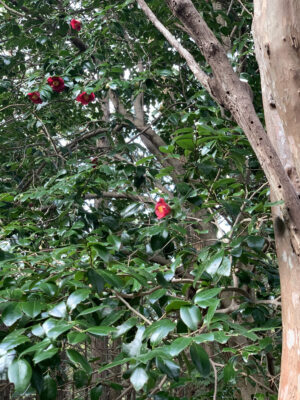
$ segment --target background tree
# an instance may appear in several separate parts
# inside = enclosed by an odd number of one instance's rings
[[[279,280],[271,219],[271,206],[275,211],[278,247],[291,240],[293,248],[282,247],[282,270],[289,261],[295,266],[293,251],[297,251],[298,198],[295,192],[296,167],[282,165],[274,137],[267,136],[259,119],[263,113],[257,62],[254,57],[251,30],[253,4],[230,1],[211,3],[203,0],[192,3],[186,0],[148,3],[138,2],[57,2],[13,1],[1,2],[1,137],[1,209],[1,299],[2,323],[0,351],[4,395],[8,396],[13,382],[15,395],[44,399],[131,399],[135,398],[176,399],[276,399],[280,367],[281,327]],[[297,377],[286,375],[284,363],[280,398],[293,398],[297,392]],[[284,354],[297,354],[295,323],[290,320],[284,338]],[[172,209],[162,220],[155,218],[154,205],[162,197]],[[297,307],[296,291],[285,281],[285,318],[288,318],[289,300]],[[58,91],[48,79],[55,77],[63,79],[63,90]],[[269,110],[274,111],[277,98],[266,93]],[[70,24],[72,19],[80,22],[80,30],[73,29]],[[256,18],[256,34],[259,42],[261,22]],[[272,189],[272,203],[265,174]],[[249,84],[253,93],[254,111]],[[27,93],[36,93],[36,100]],[[220,42],[226,46],[227,56]]]

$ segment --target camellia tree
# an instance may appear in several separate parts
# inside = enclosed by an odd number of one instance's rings
[[[298,399],[300,393],[299,368],[298,310],[300,297],[298,271],[300,217],[298,193],[298,48],[300,39],[297,29],[299,9],[295,1],[242,1],[174,0],[78,1],[0,0],[0,73],[0,156],[1,160],[0,193],[0,306],[1,312],[0,347],[1,399],[22,398],[45,400],[152,399],[156,400],[207,399],[276,400]]]

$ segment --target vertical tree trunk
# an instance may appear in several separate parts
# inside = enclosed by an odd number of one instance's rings
[[[299,133],[300,111],[300,56],[299,52],[300,38],[300,3],[296,0],[271,0],[254,0],[255,19],[253,24],[257,59],[260,69],[265,118],[268,134],[297,192],[299,193],[300,151],[300,137]],[[280,273],[282,305],[283,343],[279,400],[300,400],[300,277],[299,246],[291,239],[292,224],[286,222],[281,208],[277,206],[272,209],[273,214],[278,261]],[[278,200],[273,191],[272,201]]]

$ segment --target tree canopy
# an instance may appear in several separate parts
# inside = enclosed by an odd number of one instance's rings
[[[162,400],[189,399],[250,399],[254,393],[257,400],[276,399],[281,347],[281,325],[279,277],[274,244],[269,188],[264,174],[242,130],[223,107],[218,105],[196,79],[184,60],[149,21],[135,1],[73,1],[14,0],[0,3],[0,74],[0,170],[0,306],[1,310],[0,365],[4,391],[8,381],[15,386],[9,390],[18,396],[33,395],[42,400],[67,399],[133,398]],[[251,27],[253,2],[196,0],[194,4],[225,48],[233,68],[252,87],[254,104],[261,119],[263,113],[258,68],[254,55]],[[211,69],[186,31],[178,22],[164,2],[151,0],[149,6],[160,20],[175,36],[208,75]],[[164,199],[163,208],[156,213],[158,199]]]

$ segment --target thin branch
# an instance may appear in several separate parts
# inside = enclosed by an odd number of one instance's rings
[[[121,295],[114,290],[112,288],[111,292],[112,291],[118,299],[126,305],[126,307],[130,310],[140,318],[145,321],[148,325],[150,325],[152,324],[150,320],[149,320],[140,313],[129,304]]]
[[[116,400],[120,400],[123,399],[124,396],[131,390],[132,390],[133,386],[131,385],[123,391],[116,399]]]
[[[217,313],[228,314],[238,310],[239,309],[239,305],[235,303],[232,302],[228,307],[223,309],[219,309],[216,311]]]
[[[152,293],[161,288],[161,286],[157,286],[147,291],[141,292],[139,292],[127,294],[122,293],[122,297],[125,298],[130,298],[143,297],[148,295]]]
[[[250,199],[247,199],[247,195],[240,209],[240,211],[235,220],[232,226],[231,233],[230,231],[229,238],[231,238],[232,237],[234,229],[235,226],[237,225],[241,218],[244,210],[248,202],[246,200],[252,200],[256,194],[260,192],[265,186],[269,185],[268,181],[267,183],[266,181],[264,184],[260,186],[257,190],[253,192],[249,198]]]
[[[160,390],[161,390],[161,389],[167,378],[166,374],[161,380],[159,384],[150,392],[149,397],[150,397],[155,393]]]
[[[140,202],[153,204],[154,202],[155,204],[155,200],[149,197],[142,196],[138,195],[133,195],[128,193],[108,192],[101,192],[101,194],[100,195],[96,194],[87,194],[85,195],[85,199],[90,199],[109,198],[128,199]]]
[[[256,383],[260,386],[267,390],[268,392],[275,393],[275,391],[265,385],[258,380],[253,377],[252,375],[247,375],[246,373],[242,373],[240,374],[248,378],[249,379],[250,379]]]
[[[250,16],[251,14],[252,19],[254,16],[253,15],[246,7],[242,2],[243,1],[239,0],[238,1],[241,5],[244,11],[245,10]]]
[[[145,2],[144,0],[137,0],[137,2],[147,17],[153,24],[163,35],[168,41],[178,52],[186,61],[192,71],[197,78],[210,94],[212,95],[211,90],[209,84],[209,78],[207,74],[199,67],[196,61],[190,52],[185,49],[179,42],[170,32],[158,19],[152,11]]]
[[[244,290],[240,288],[236,287],[227,287],[222,289],[221,293],[223,292],[230,291],[238,293],[252,301],[253,301],[253,300],[249,294]]]
[[[8,108],[12,107],[27,106],[29,105],[27,104],[11,104],[9,105],[8,105],[4,107],[1,109],[0,108],[0,112]],[[1,3],[1,0],[0,1]]]
[[[4,7],[7,10],[11,13],[17,15],[19,17],[25,17],[25,15],[11,8],[7,5],[1,0],[0,1],[0,2]]]
[[[212,366],[214,373],[214,389],[213,400],[217,400],[218,383],[218,381],[217,370],[214,362],[210,359],[210,362]]]
[[[52,138],[45,125],[41,119],[35,114],[36,119],[41,122],[41,127],[48,141],[49,141],[53,148],[56,155],[61,158],[65,161],[64,157],[62,155],[58,150],[55,143]]]

